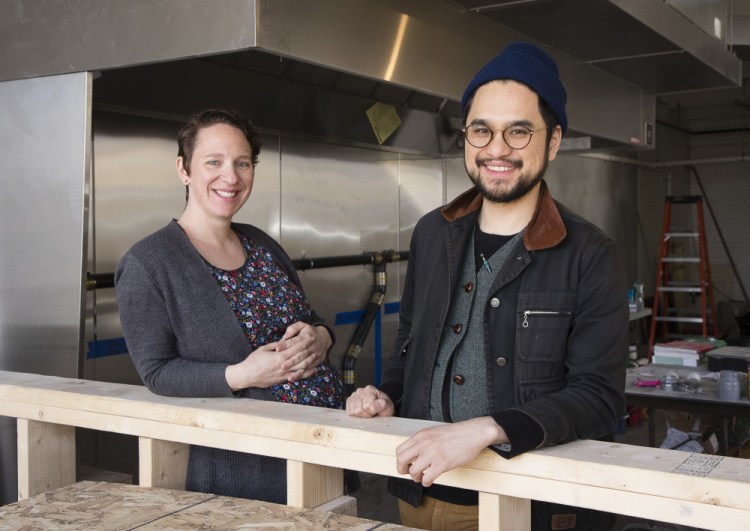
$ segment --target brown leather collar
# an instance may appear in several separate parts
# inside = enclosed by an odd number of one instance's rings
[[[566,237],[566,229],[559,212],[545,181],[542,181],[537,205],[534,213],[524,232],[524,244],[528,251],[540,250],[553,247],[561,242]],[[440,210],[447,221],[452,222],[480,209],[483,202],[483,198],[475,186],[463,193],[450,203]]]

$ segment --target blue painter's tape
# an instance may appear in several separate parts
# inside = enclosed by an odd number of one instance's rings
[[[359,323],[362,319],[364,315],[364,310],[355,310],[357,311],[340,312],[335,315],[335,326]]]
[[[93,341],[88,342],[88,348],[87,359],[91,359],[124,354],[128,353],[128,351],[124,337],[110,339]]]
[[[384,304],[384,311],[385,315],[393,314],[395,313],[399,313],[400,309],[400,301],[395,301],[397,302],[393,302]]]

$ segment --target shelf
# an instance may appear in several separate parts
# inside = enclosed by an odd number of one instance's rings
[[[649,316],[653,313],[652,312],[651,308],[644,308],[644,309],[637,311],[631,311],[629,317],[629,321],[633,321],[639,319]]]

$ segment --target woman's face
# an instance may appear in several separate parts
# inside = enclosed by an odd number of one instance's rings
[[[251,146],[241,131],[235,127],[225,124],[216,124],[199,130],[196,137],[189,169],[185,168],[183,158],[178,156],[177,163],[178,173],[183,182],[189,186],[189,197],[186,209],[196,215],[231,220],[235,213],[244,205],[251,193],[254,179],[254,171]]]

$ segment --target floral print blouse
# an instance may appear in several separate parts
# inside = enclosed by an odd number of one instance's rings
[[[246,254],[246,261],[240,269],[226,270],[207,264],[234,312],[253,350],[268,343],[280,340],[288,326],[298,321],[308,322],[311,312],[311,307],[301,288],[294,283],[278,265],[268,250],[252,241],[245,234],[237,233]],[[340,375],[330,360],[325,360],[310,377],[293,382],[286,382],[272,386],[271,391],[276,401],[341,409],[343,408],[343,385]]]

